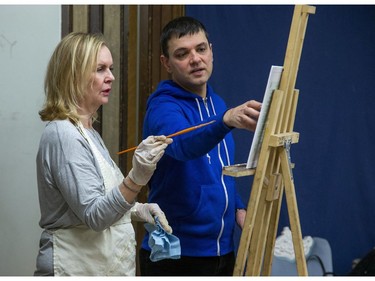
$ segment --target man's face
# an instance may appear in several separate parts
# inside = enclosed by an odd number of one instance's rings
[[[183,88],[202,96],[205,96],[206,84],[211,75],[213,66],[213,58],[212,47],[209,43],[203,31],[192,35],[187,35],[180,38],[172,37],[168,44],[168,50],[169,58],[162,55],[161,60],[168,72],[172,74],[172,79]]]

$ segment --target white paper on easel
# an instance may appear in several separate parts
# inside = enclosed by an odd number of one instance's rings
[[[274,90],[278,89],[282,73],[283,67],[279,66],[271,66],[271,68],[268,79],[265,92],[263,99],[262,106],[258,120],[257,125],[252,142],[250,150],[246,168],[256,168],[258,160],[262,143],[264,133],[264,129],[270,105],[272,99],[272,95]]]

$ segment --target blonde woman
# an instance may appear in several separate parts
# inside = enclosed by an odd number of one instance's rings
[[[125,178],[112,159],[101,137],[93,127],[98,108],[109,101],[112,84],[115,78],[112,73],[113,65],[112,55],[103,37],[99,34],[71,33],[62,39],[55,49],[49,62],[45,79],[46,102],[39,113],[41,120],[47,121],[40,143],[36,161],[37,165],[37,176],[41,218],[39,224],[43,230],[40,241],[40,248],[37,258],[35,275],[135,275],[135,237],[131,219],[153,223],[156,215],[166,231],[173,232],[164,214],[157,204],[143,204],[135,202],[136,196],[151,177],[159,160],[172,140],[164,136],[151,136],[141,142],[135,152],[132,161],[132,168]]]

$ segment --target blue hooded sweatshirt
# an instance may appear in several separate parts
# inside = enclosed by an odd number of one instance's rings
[[[234,143],[230,128],[223,123],[223,116],[227,109],[225,103],[208,84],[206,99],[185,90],[169,79],[161,82],[156,90],[148,99],[143,131],[143,138],[153,135],[168,135],[189,127],[215,120],[212,124],[173,138],[173,143],[167,147],[165,154],[158,163],[154,174],[149,183],[149,189],[148,202],[157,203],[165,214],[173,230],[173,234],[180,238],[181,250],[181,255],[196,257],[225,255],[234,250],[233,234],[235,225],[235,209],[244,208],[244,205],[235,189],[235,182],[233,178],[222,174],[222,167],[233,164],[234,152]],[[150,250],[148,243],[149,236],[147,232],[141,246],[145,249]]]

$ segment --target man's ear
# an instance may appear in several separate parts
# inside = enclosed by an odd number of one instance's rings
[[[162,55],[160,57],[160,61],[167,71],[169,73],[171,73],[171,69],[169,64],[169,60],[166,56]]]

